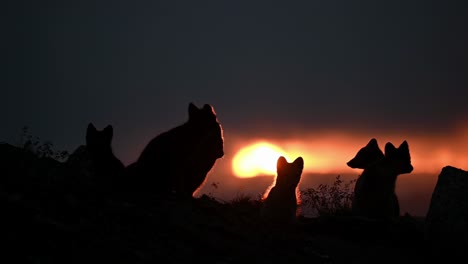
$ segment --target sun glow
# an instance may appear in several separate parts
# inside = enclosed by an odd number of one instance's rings
[[[270,143],[264,142],[260,142],[248,146],[242,149],[237,153],[233,159],[232,167],[235,175],[239,177],[252,177],[260,175],[276,175],[276,164],[279,157],[283,156],[288,159],[287,155],[284,150]]]
[[[372,134],[344,134],[329,132],[324,134],[306,135],[295,138],[283,138],[279,140],[274,138],[266,140],[255,140],[238,137],[233,145],[237,147],[230,168],[235,176],[245,178],[263,175],[276,176],[276,163],[279,156],[283,156],[290,162],[299,157],[304,158],[304,165],[303,174],[359,175],[363,170],[350,169],[345,163],[353,158],[360,149],[367,144],[370,138],[374,137],[378,140],[379,146],[383,151],[386,143],[391,142],[396,145],[400,145],[403,140],[407,140],[410,148],[411,162],[414,168],[413,174],[425,174],[438,175],[442,168],[448,165],[467,170],[468,168],[468,127],[456,133],[448,134],[442,137],[418,135],[380,135],[376,136]]]

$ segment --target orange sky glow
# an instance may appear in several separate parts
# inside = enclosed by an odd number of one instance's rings
[[[444,166],[452,166],[468,171],[468,129],[460,129],[454,132],[448,132],[443,135],[396,134],[392,135],[354,133],[338,133],[330,131],[326,133],[314,134],[298,134],[293,137],[275,138],[244,138],[231,135],[225,138],[225,156],[217,162],[208,176],[206,185],[200,190],[199,194],[206,193],[228,200],[239,194],[246,194],[257,195],[264,192],[273,184],[276,173],[276,163],[279,156],[285,156],[289,162],[300,156],[304,158],[304,169],[299,188],[304,189],[323,183],[331,183],[337,175],[341,175],[345,181],[355,179],[361,174],[363,170],[347,168],[346,162],[353,158],[360,148],[366,145],[374,136],[383,152],[386,142],[391,142],[397,147],[406,139],[408,143],[414,169],[411,174],[398,177],[396,189],[402,212],[408,212],[415,215],[424,215],[429,205],[431,195],[436,183],[438,175]],[[213,182],[219,183],[217,188],[211,187]]]
[[[237,150],[232,160],[232,173],[240,178],[262,175],[276,175],[276,160],[281,155],[285,156],[290,162],[301,155],[305,161],[304,172],[309,173],[339,173],[355,171],[346,166],[346,162],[353,158],[359,149],[367,144],[372,136],[327,133],[319,136],[314,136],[276,140],[260,139],[246,140],[244,144],[237,143]],[[408,142],[415,173],[432,173],[440,171],[444,166],[448,165],[468,169],[468,133],[457,133],[448,137],[440,138],[433,136],[415,136],[407,135],[375,136],[382,151],[387,142],[392,142],[397,148],[404,140]],[[265,163],[269,163],[270,169],[265,169]]]

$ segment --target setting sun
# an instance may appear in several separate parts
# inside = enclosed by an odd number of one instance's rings
[[[259,175],[276,175],[276,164],[279,157],[282,156],[287,157],[286,153],[280,148],[272,144],[265,142],[261,142],[246,147],[240,150],[234,157],[232,166],[234,174],[239,177],[253,177]]]

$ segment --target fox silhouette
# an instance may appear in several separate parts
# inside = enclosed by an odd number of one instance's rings
[[[89,123],[87,130],[86,139],[86,146],[91,157],[95,164],[97,172],[102,175],[107,175],[111,176],[121,174],[124,169],[124,165],[113,153],[112,147],[111,147],[113,135],[113,128],[111,125],[107,125],[102,131],[98,131],[92,123]]]
[[[113,135],[113,128],[111,125],[107,125],[103,130],[97,130],[93,123],[89,123],[86,132],[86,145],[78,147],[72,154],[67,161],[67,165],[72,168],[79,171],[79,175],[94,184],[99,188],[113,189],[118,188],[119,183],[122,179],[125,167],[121,161],[114,155],[111,147]]]
[[[137,161],[127,167],[128,172],[136,182],[136,191],[158,196],[160,195],[165,196],[171,194],[181,197],[191,198],[194,194],[204,183],[207,175],[214,165],[216,160],[224,156],[224,142],[222,126],[218,121],[216,113],[211,105],[205,104],[202,108],[198,108],[195,104],[189,103],[188,110],[189,120],[180,125],[158,135],[149,142],[140,155]]]
[[[399,203],[395,191],[397,176],[401,174],[411,173],[413,169],[408,144],[406,140],[397,148],[390,142],[386,143],[385,148],[385,154],[382,153],[375,139],[372,139],[367,145],[359,150],[355,157],[346,164],[352,168],[360,168],[364,170],[356,182],[352,204],[352,210],[354,214],[372,218],[394,218],[399,217],[400,213]]]
[[[274,186],[273,186],[264,200],[261,211],[262,217],[271,221],[285,223],[292,222],[296,219],[297,205],[297,188],[299,184],[304,166],[304,162],[302,157],[296,158],[292,163],[288,163],[285,157],[280,156],[277,161],[277,175]]]

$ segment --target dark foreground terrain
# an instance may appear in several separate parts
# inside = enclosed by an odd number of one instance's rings
[[[1,164],[0,207],[2,211],[0,230],[2,245],[1,263],[190,263],[196,262],[209,263],[418,263],[438,258],[445,260],[452,255],[447,250],[442,252],[427,243],[424,237],[424,220],[405,216],[393,221],[383,222],[346,216],[335,216],[315,218],[299,217],[296,224],[273,224],[258,217],[260,202],[246,199],[223,203],[207,196],[182,201],[173,197],[157,200],[130,201],[115,193],[111,194],[95,187],[93,180],[77,178],[83,176],[70,170],[50,170],[57,165],[54,161],[17,153],[13,150],[2,156],[4,162]]]
[[[66,208],[55,208],[59,205],[43,205],[37,200],[27,200],[2,193],[1,199],[5,222],[2,226],[3,239],[6,239],[6,256],[15,260],[33,263],[82,263],[92,261],[123,263],[149,263],[163,261],[163,263],[184,263],[195,260],[210,263],[277,262],[300,263],[312,262],[316,263],[391,262],[404,260],[420,260],[424,251],[419,223],[409,218],[403,218],[398,222],[384,224],[375,222],[342,218],[316,219],[300,219],[296,225],[283,225],[275,226],[261,221],[257,216],[257,208],[254,204],[244,203],[221,204],[205,196],[189,202],[170,200],[152,206],[107,202],[105,206],[80,205],[70,201]]]

